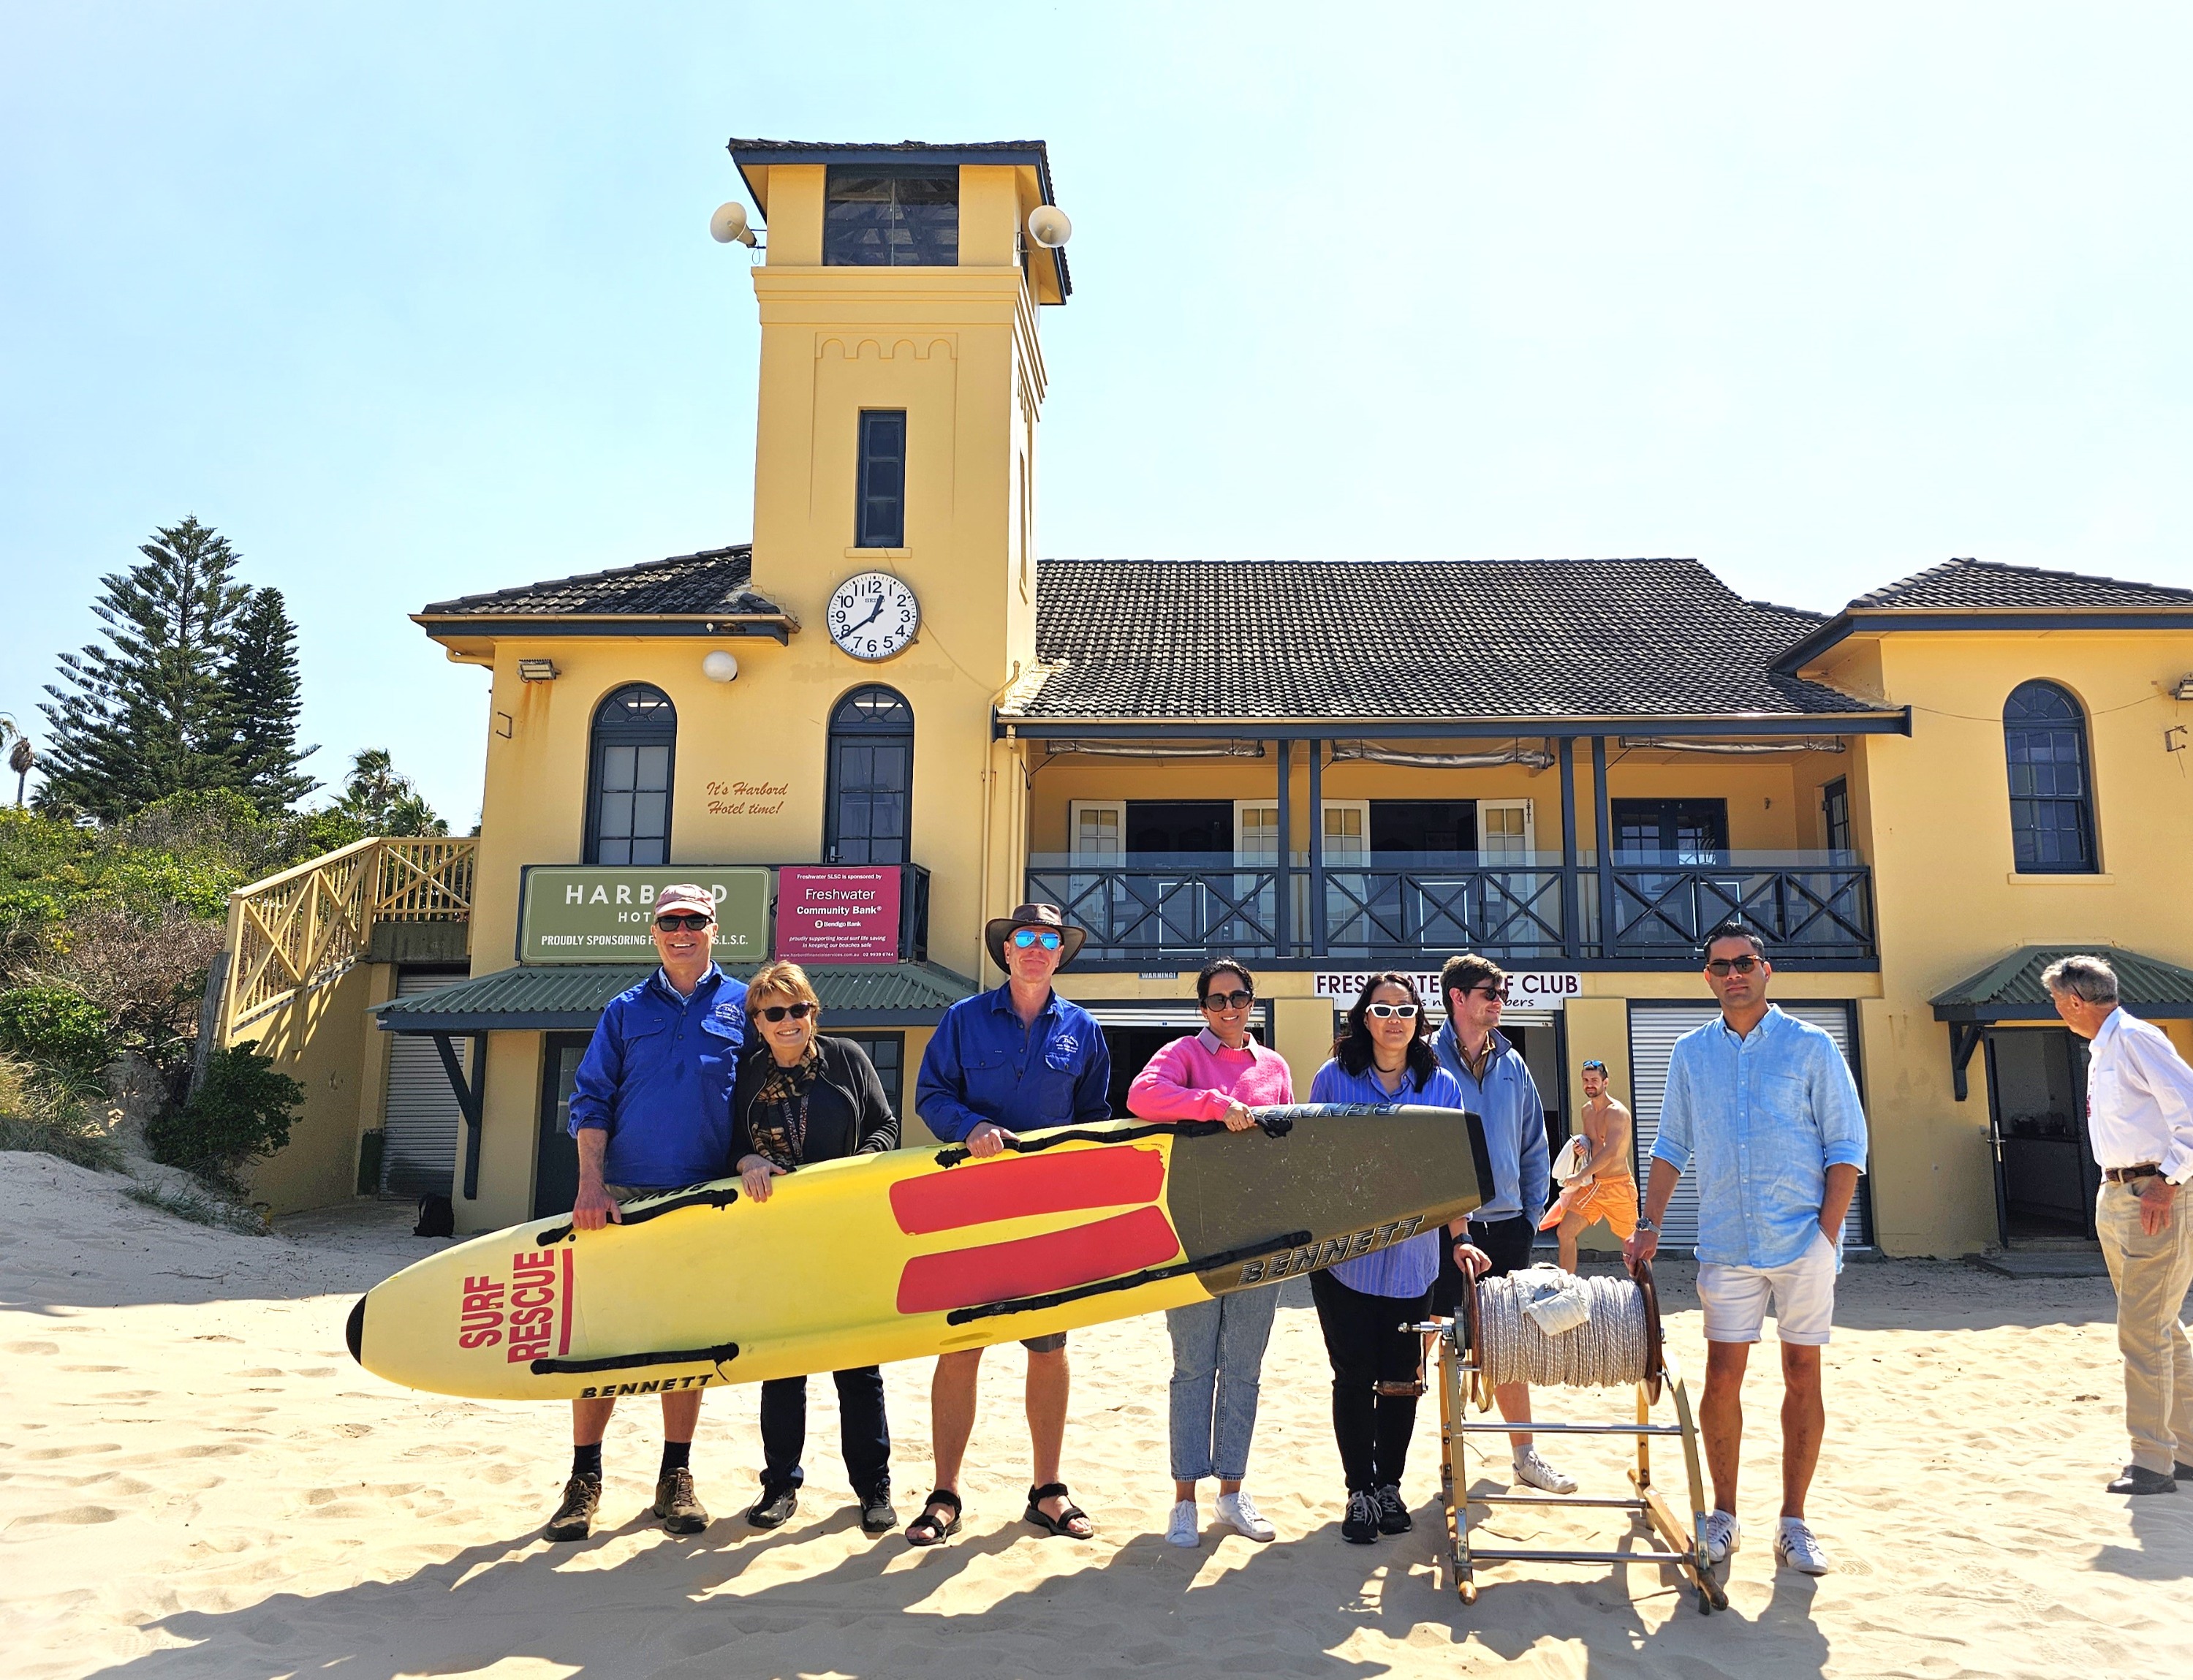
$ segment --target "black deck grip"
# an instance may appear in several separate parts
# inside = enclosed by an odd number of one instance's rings
[[[1291,1250],[1309,1241],[1314,1233],[1305,1230],[1285,1234],[1257,1244],[1240,1247],[1216,1254],[1191,1259],[1057,1292],[954,1310],[947,1314],[948,1324],[959,1325],[985,1318],[1045,1309],[1099,1295],[1233,1264],[1281,1249]]]
[[[346,1339],[349,1351],[354,1361],[363,1365],[362,1350],[363,1333],[366,1307],[366,1297],[361,1296],[349,1313],[346,1325]]]
[[[655,1203],[633,1211],[620,1210],[619,1224],[632,1226],[670,1213],[696,1207],[729,1207],[740,1198],[738,1189],[711,1185],[674,1193]],[[542,1247],[549,1246],[572,1236],[574,1228],[569,1222],[537,1231],[535,1241]]]
[[[720,1365],[737,1357],[740,1349],[735,1342],[707,1348],[670,1350],[587,1359],[544,1358],[531,1362],[530,1368],[533,1374],[578,1374],[658,1365],[707,1362]]]

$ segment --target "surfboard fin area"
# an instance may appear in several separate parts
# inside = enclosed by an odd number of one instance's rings
[[[1072,1329],[1274,1282],[1408,1239],[1479,1207],[1492,1185],[1481,1121],[1458,1109],[1297,1104],[1258,1111],[1259,1128],[1232,1133],[1218,1123],[1116,1121],[1025,1134],[998,1155],[976,1160],[961,1148],[913,1149],[817,1164],[776,1179],[768,1201],[753,1201],[730,1179],[673,1190],[622,1207],[622,1222],[590,1233],[541,1218],[446,1248],[376,1286],[350,1310],[345,1339],[361,1366],[404,1386],[476,1398],[557,1399],[702,1387],[896,1361]]]

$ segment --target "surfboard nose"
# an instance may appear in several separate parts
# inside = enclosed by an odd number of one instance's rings
[[[348,1316],[346,1326],[346,1339],[348,1350],[354,1361],[363,1365],[362,1350],[363,1333],[368,1298],[360,1296]]]

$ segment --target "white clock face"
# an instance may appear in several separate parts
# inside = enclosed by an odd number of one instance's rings
[[[889,573],[870,571],[846,579],[833,593],[827,605],[827,628],[833,642],[850,656],[864,661],[881,661],[896,656],[912,642],[919,626],[919,610],[914,593],[906,583]]]

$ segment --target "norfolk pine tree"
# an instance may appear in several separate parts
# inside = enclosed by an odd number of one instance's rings
[[[240,788],[266,817],[278,815],[320,785],[297,768],[318,747],[297,745],[297,724],[302,700],[293,622],[287,617],[283,594],[272,587],[253,589],[235,622],[224,674],[232,713],[232,727]]]

